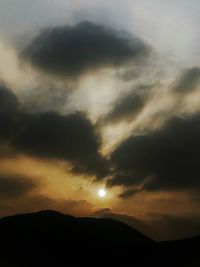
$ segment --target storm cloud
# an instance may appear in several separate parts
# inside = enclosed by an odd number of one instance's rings
[[[200,147],[200,114],[194,114],[196,115],[187,116],[183,118],[179,117],[172,118],[160,129],[141,135],[131,136],[120,144],[112,154],[111,159],[116,169],[116,175],[107,183],[110,186],[120,185],[129,189],[122,194],[122,197],[127,197],[135,194],[141,191],[173,191],[186,190],[199,191],[200,187],[200,159],[199,155]],[[134,187],[132,191],[131,185]]]
[[[106,160],[104,160],[99,151],[100,150],[101,140],[95,128],[85,114],[79,112],[66,115],[62,115],[55,112],[47,112],[41,113],[28,115],[23,128],[20,133],[12,143],[13,146],[19,150],[31,155],[38,157],[59,159],[69,161],[73,164],[73,171],[93,174],[97,174],[98,177],[103,177],[106,173]]]
[[[7,144],[14,153],[23,153],[32,156],[42,158],[48,158],[68,161],[72,163],[72,172],[92,174],[99,178],[104,177],[108,171],[107,161],[103,157],[100,152],[101,146],[101,138],[96,128],[88,118],[86,114],[81,112],[76,112],[66,115],[51,111],[28,113],[26,109],[20,102],[13,92],[5,86],[0,86],[0,122],[1,126],[0,133],[0,140],[2,140],[2,144]]]
[[[137,37],[131,35],[124,32],[118,32],[106,27],[107,26],[98,25],[88,21],[84,21],[72,26],[59,26],[46,29],[40,32],[24,50],[21,55],[36,67],[48,73],[60,76],[65,76],[76,77],[88,71],[94,71],[100,68],[119,66],[127,62],[134,61],[135,62],[149,54],[151,49],[148,45]]]

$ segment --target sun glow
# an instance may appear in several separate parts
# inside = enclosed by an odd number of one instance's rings
[[[103,189],[99,189],[98,193],[99,197],[104,198],[106,195],[106,191]]]

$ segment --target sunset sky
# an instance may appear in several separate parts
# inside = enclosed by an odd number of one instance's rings
[[[200,38],[199,23],[200,2],[196,0],[53,0],[0,0],[0,169],[0,217],[18,213],[49,209],[56,210],[77,216],[108,216],[126,221],[134,226],[136,221],[149,227],[145,231],[154,238],[161,239],[177,238],[200,234],[200,56]],[[99,197],[98,189],[104,189],[106,193],[105,197]]]

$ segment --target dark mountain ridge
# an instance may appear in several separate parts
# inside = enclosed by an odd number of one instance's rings
[[[150,265],[157,266],[182,266],[195,267],[200,266],[200,237],[193,238],[182,240],[157,243],[126,224],[111,219],[83,218],[78,218],[53,211],[41,211],[41,212],[5,217],[0,220],[0,235],[1,239],[0,252],[0,266],[5,267],[31,267],[36,266],[49,267],[53,266],[57,267],[78,266],[148,266]]]
[[[124,223],[118,222],[111,219],[81,218],[77,218],[52,211],[43,211],[41,212],[7,217],[0,220],[0,233],[2,246],[1,251],[2,254],[1,259],[8,262],[9,266],[72,266],[76,265],[87,266],[95,266],[107,263],[118,264],[122,265],[128,263],[133,260],[139,260],[142,256],[152,250],[156,244],[155,242]]]

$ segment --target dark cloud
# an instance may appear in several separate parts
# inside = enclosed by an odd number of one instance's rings
[[[111,109],[106,115],[101,118],[100,122],[104,124],[110,123],[111,124],[117,123],[124,120],[125,121],[133,121],[142,111],[145,107],[149,99],[151,90],[152,89],[154,88],[155,84],[142,84],[132,88],[134,89],[127,94],[125,96],[124,94],[115,102],[113,107]]]
[[[132,191],[133,194],[142,190],[150,191],[167,190],[190,190],[199,191],[200,187],[200,114],[183,117],[185,118],[177,117],[171,119],[160,129],[141,135],[132,136],[121,143],[111,155],[111,159],[116,169],[116,175],[108,182],[108,186],[121,185],[130,189],[136,189]],[[131,191],[127,191],[124,196],[125,196],[129,193],[131,196]]]
[[[106,123],[116,123],[122,120],[128,120],[126,121],[132,120],[141,112],[145,105],[145,97],[141,95],[132,93],[130,93],[130,94],[118,100],[117,102],[111,111],[103,118],[103,122]]]
[[[24,110],[25,110],[30,113],[39,113],[51,111],[60,112],[65,110],[68,105],[69,101],[68,101],[70,89],[66,88],[66,86],[62,87],[57,86],[53,86],[48,84],[44,85],[40,85],[31,90],[24,91],[20,95],[20,99],[23,105]]]
[[[198,67],[194,67],[189,69],[188,69],[184,71],[183,72],[180,76],[175,83],[173,87],[173,90],[178,93],[182,93],[184,94],[189,93],[197,89],[198,85],[200,85],[200,68]]]
[[[10,155],[13,149],[13,154],[17,152],[22,152],[33,156],[47,158],[51,158],[69,161],[71,162],[73,167],[72,172],[85,173],[94,175],[98,178],[102,178],[107,174],[108,170],[107,162],[100,153],[101,143],[101,139],[96,128],[87,117],[86,114],[79,112],[66,115],[59,114],[58,112],[45,111],[40,113],[32,110],[32,112],[27,112],[27,108],[18,101],[18,99],[11,90],[2,85],[0,88],[0,140],[2,140],[0,154],[2,156],[6,153]]]
[[[147,55],[150,51],[150,47],[138,38],[129,34],[115,31],[109,28],[86,21],[82,21],[74,26],[61,26],[47,29],[41,32],[25,49],[22,54],[24,58],[28,59],[33,65],[42,70],[49,73],[61,76],[67,76],[76,77],[87,71],[93,71],[99,68],[113,66],[118,66],[124,63],[133,60],[137,61],[140,58]]]
[[[133,170],[129,169],[123,169],[118,167],[119,162],[115,164],[117,164],[117,170],[114,176],[110,181],[109,179],[107,183],[111,188],[112,186],[123,185],[130,186],[134,184],[135,185],[139,185],[143,179],[143,176],[139,175],[139,173],[136,175],[134,175],[134,182],[133,181]],[[132,192],[132,189],[131,190]]]
[[[37,183],[32,180],[31,179],[19,176],[12,176],[4,175],[0,175],[0,198],[13,198],[23,196],[30,192],[30,191],[38,186]]]
[[[128,198],[133,196],[139,192],[141,190],[135,189],[127,189],[129,190],[125,190],[119,195],[121,198],[128,199]]]
[[[20,151],[39,157],[50,158],[55,158],[72,162],[73,166],[73,171],[94,174],[98,177],[103,177],[106,173],[106,160],[104,160],[99,151],[100,150],[101,140],[95,128],[83,113],[75,113],[67,115],[62,115],[55,112],[44,112],[46,113],[28,115],[19,134],[11,144]]]
[[[11,137],[15,131],[16,128],[19,121],[19,105],[17,97],[13,94],[11,90],[6,87],[3,83],[0,83],[0,139],[6,140],[7,139]]]

